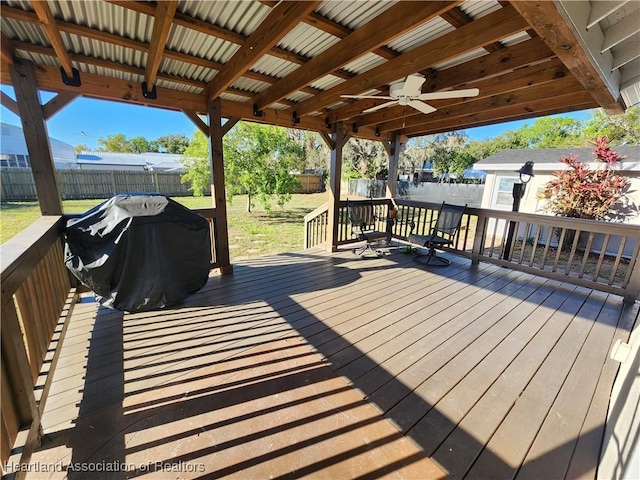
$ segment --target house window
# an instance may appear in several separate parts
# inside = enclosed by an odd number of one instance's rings
[[[0,167],[27,168],[30,166],[29,160],[27,155],[5,154],[0,154]]]
[[[511,210],[513,206],[513,185],[520,180],[516,177],[508,177],[498,176],[497,179],[496,186],[492,203],[494,208],[501,210]]]

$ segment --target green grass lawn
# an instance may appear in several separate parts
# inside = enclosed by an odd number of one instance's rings
[[[236,196],[231,204],[227,204],[228,218],[230,253],[232,259],[237,259],[302,250],[304,235],[304,216],[329,200],[326,192],[316,194],[296,194],[282,209],[274,204],[271,214],[266,213],[260,204],[256,204],[251,213],[246,212],[247,200],[246,196]],[[39,218],[40,212],[37,202],[9,202],[0,204],[0,244],[5,242]],[[63,213],[82,213],[103,202],[103,198],[94,200],[63,200]],[[211,197],[174,197],[175,200],[190,208],[205,208],[211,206]]]

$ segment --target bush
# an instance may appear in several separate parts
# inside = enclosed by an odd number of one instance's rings
[[[618,219],[624,216],[624,200],[625,193],[629,186],[629,179],[621,175],[612,167],[623,159],[609,147],[609,137],[603,136],[592,142],[595,146],[593,152],[598,162],[602,164],[601,168],[592,169],[587,165],[579,161],[576,155],[570,155],[559,160],[570,168],[553,173],[554,178],[545,185],[540,197],[546,201],[543,209],[559,216],[587,219],[610,220]]]

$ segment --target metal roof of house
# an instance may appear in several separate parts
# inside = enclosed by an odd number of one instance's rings
[[[1,4],[2,55],[1,82],[11,84],[10,65],[18,59],[35,63],[37,82],[41,89],[173,109],[196,114],[206,113],[209,99],[220,98],[223,117],[248,120],[331,133],[339,124],[356,137],[389,139],[396,133],[409,137],[601,106],[611,112],[620,112],[640,100],[640,2],[590,2],[586,0],[548,2],[475,0],[445,2],[343,1],[278,2],[274,1],[170,1],[154,2],[69,0],[35,2],[8,0]],[[414,73],[427,77],[422,92],[435,92],[474,87],[480,90],[479,97],[429,100],[438,111],[427,115],[401,105],[368,113],[362,111],[382,103],[375,99],[354,100],[343,98],[343,94],[387,94],[390,84]],[[63,83],[60,67],[70,76],[73,68],[78,69],[82,85],[76,87]],[[157,98],[145,94],[141,83],[156,87]],[[3,94],[2,103],[11,109],[11,99]]]
[[[147,152],[138,154],[134,153],[108,152],[92,151],[84,151],[77,156],[77,164],[97,164],[123,166],[149,166],[155,169],[167,170],[170,169],[181,169],[182,165],[181,160],[183,155],[177,154]]]

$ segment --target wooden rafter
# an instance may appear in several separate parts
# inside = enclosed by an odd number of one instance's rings
[[[336,44],[322,52],[292,74],[265,90],[255,97],[254,101],[258,109],[268,106],[284,97],[288,94],[341,67],[351,60],[387,43],[403,34],[407,31],[441,14],[454,6],[451,2],[407,2],[398,3],[351,34]]]
[[[490,110],[476,112],[460,117],[442,120],[426,125],[406,128],[401,133],[409,137],[424,135],[425,131],[432,134],[486,125],[530,118],[532,111],[539,112],[541,116],[555,114],[584,109],[593,108],[598,106],[588,92],[582,90],[578,92],[573,92],[554,97],[539,99],[532,102],[507,105]]]
[[[177,25],[239,45],[245,44],[248,37],[239,33],[230,30],[178,12],[175,13],[174,22]],[[155,15],[155,5],[151,3],[139,1],[121,0],[107,0],[109,3],[141,13],[151,16]],[[270,49],[269,53],[274,56],[300,65],[306,63],[309,59],[302,55],[274,46]],[[336,75],[346,78],[353,76],[345,72],[336,72]]]
[[[123,8],[136,12],[143,21],[132,24],[133,31],[100,30],[95,22],[75,18],[72,10],[53,20],[53,11],[37,13],[20,3],[2,6],[2,69],[21,57],[35,63],[34,73],[39,89],[57,92],[58,96],[42,107],[43,117],[48,118],[78,95],[192,112],[195,116],[208,112],[213,94],[220,98],[220,113],[228,118],[313,130],[328,135],[341,123],[344,138],[350,136],[388,141],[398,133],[408,136],[433,133],[445,125],[453,129],[509,118],[532,117],[542,113],[571,110],[569,102],[576,100],[575,109],[590,103],[578,94],[591,91],[593,106],[618,107],[616,100],[606,89],[605,79],[589,77],[600,70],[582,68],[590,59],[574,55],[574,37],[566,34],[572,27],[545,2],[498,2],[497,8],[479,18],[454,2],[395,2],[375,5],[382,13],[362,21],[350,7],[317,8],[308,3],[259,0],[263,6],[249,8],[253,21],[239,17],[224,25],[210,21],[217,13],[201,5],[197,18],[175,8],[177,3],[110,0],[114,13],[124,13]],[[413,72],[426,76],[422,92],[479,87],[478,97],[427,101],[439,110],[428,115],[394,106],[363,115],[365,109],[381,104],[379,99],[345,100],[340,96],[375,90],[388,96],[388,84]],[[62,85],[59,69],[40,61],[43,55],[83,70],[82,86]],[[51,47],[20,36],[21,23],[43,26],[51,39]],[[186,28],[189,36],[215,46],[208,54],[180,43]],[[164,81],[155,101],[145,97],[139,87],[139,82]],[[66,33],[73,39],[75,52],[65,52]],[[434,32],[444,21],[455,27],[443,34]],[[277,41],[302,22],[306,26],[290,34],[281,46]],[[172,24],[181,34],[167,47]],[[288,46],[304,30],[299,50]],[[224,64],[220,53],[231,50],[237,52]],[[545,23],[536,17],[551,11],[553,21]],[[151,34],[138,30],[143,25],[154,25]],[[6,71],[0,71],[2,82],[12,83]],[[555,90],[563,86],[572,85],[562,96]],[[116,52],[111,56],[97,56],[108,49]],[[431,15],[440,17],[423,27]],[[545,102],[551,91],[556,102]],[[89,17],[97,11],[89,7],[85,12]],[[119,55],[124,50],[134,51],[134,55]],[[161,60],[170,60],[165,71]],[[57,46],[51,28],[57,32]],[[476,56],[481,48],[488,53]],[[7,96],[2,103],[12,105]],[[262,110],[262,118],[253,115]]]
[[[461,55],[482,45],[489,44],[507,36],[520,32],[528,26],[509,6],[479,19],[448,34],[443,35],[398,57],[368,71],[366,75],[361,75],[319,94],[295,107],[299,115],[305,115],[322,108],[329,103],[340,101],[341,94],[355,94],[384,85],[403,76],[415,73],[417,64],[424,68],[425,61],[433,65],[439,62]]]
[[[149,88],[154,85],[164,49],[172,23],[175,12],[178,4],[178,0],[167,0],[159,2],[157,6],[155,19],[145,71],[145,80]]]
[[[593,97],[595,101],[611,114],[623,113],[618,96],[614,97],[608,87],[602,79],[581,45],[553,2],[527,1],[512,1],[513,7],[529,24],[570,70],[573,75]]]
[[[0,33],[0,44],[1,56],[2,62],[9,64],[13,63],[13,59],[15,55],[15,51],[16,51],[14,42],[7,37],[4,33]]]
[[[470,108],[474,111],[494,110],[504,107],[518,104],[531,106],[537,99],[557,96],[565,94],[578,92],[582,90],[580,85],[571,75],[558,79],[540,83],[533,86],[518,89],[467,101],[454,103],[442,107],[432,114],[413,117],[410,128],[416,128],[421,125],[432,125],[437,122],[451,121],[458,117],[463,117],[468,114]],[[403,130],[401,120],[395,120],[388,124],[379,126],[383,130]]]
[[[451,88],[471,86],[480,88],[476,83],[484,78],[509,73],[520,68],[555,58],[555,56],[540,39],[535,38],[500,50],[439,72],[434,72],[427,78],[422,90],[426,92],[432,92]],[[378,103],[360,101],[356,101],[346,106],[334,110],[329,113],[330,122],[334,122],[358,116],[358,124],[369,125],[390,121],[399,110],[391,108],[387,108],[380,111],[360,116],[360,112]],[[480,94],[484,95],[485,91],[481,90]],[[409,113],[410,117],[414,113]]]
[[[262,55],[268,51],[293,28],[299,23],[301,18],[314,9],[321,2],[317,1],[309,1],[305,2],[283,2],[276,6],[250,36],[246,41],[208,85],[208,98],[216,98],[229,86],[256,62]]]
[[[520,90],[532,88],[533,86],[546,85],[553,87],[552,83],[569,78],[573,80],[567,69],[557,58],[547,62],[500,75],[494,76],[474,83],[473,86],[480,89],[479,96],[469,99],[459,98],[455,99],[437,100],[426,102],[440,110],[444,108],[456,105],[466,105],[471,101],[476,101]],[[403,128],[403,122],[410,118],[412,124],[419,124],[431,119],[431,115],[426,116],[410,108],[408,113],[404,114],[401,107],[390,108],[386,118],[378,115],[374,118],[364,117],[358,124],[365,125],[377,125],[381,131],[391,131]]]
[[[50,43],[55,51],[56,55],[66,74],[69,76],[73,76],[73,66],[68,54],[67,49],[65,45],[52,12],[48,5],[48,3],[44,1],[32,1],[31,4],[41,24],[45,31]]]
[[[351,34],[354,30],[351,29],[314,12],[310,12],[302,21],[307,24],[341,39]],[[394,58],[400,54],[385,46],[381,46],[370,51],[383,58],[387,59]],[[275,0],[260,0],[260,3],[273,7],[279,2]]]

